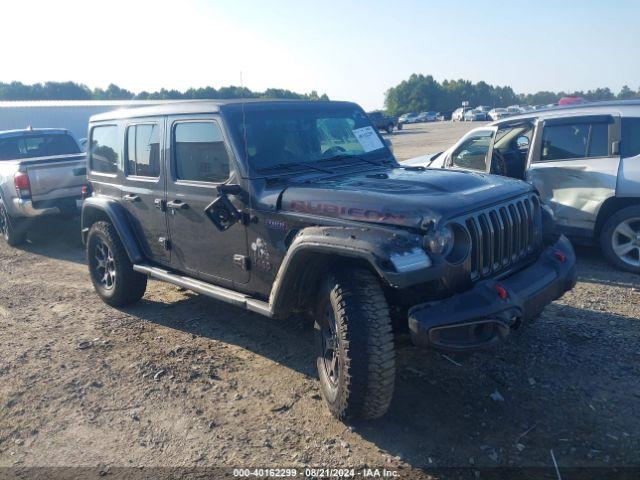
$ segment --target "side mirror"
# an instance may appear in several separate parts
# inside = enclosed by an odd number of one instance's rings
[[[207,216],[220,231],[224,231],[231,227],[232,225],[241,220],[241,214],[234,206],[231,202],[224,194],[218,197],[205,208],[204,211]]]

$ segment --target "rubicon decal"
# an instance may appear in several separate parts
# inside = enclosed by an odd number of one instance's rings
[[[307,201],[292,201],[291,208],[295,211],[305,213],[327,215],[325,216],[359,219],[371,221],[404,224],[407,220],[407,216],[400,213],[385,212],[380,210],[333,204],[332,203]]]

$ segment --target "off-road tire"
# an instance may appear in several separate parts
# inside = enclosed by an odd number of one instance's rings
[[[23,243],[26,238],[26,230],[22,222],[18,219],[11,217],[8,213],[2,199],[0,199],[0,234],[9,246],[17,246]]]
[[[321,286],[317,305],[314,328],[317,357],[317,366],[322,394],[332,414],[342,421],[361,419],[375,419],[385,414],[392,400],[395,380],[395,352],[391,321],[388,305],[378,279],[370,271],[363,269],[338,270],[329,273]],[[336,329],[338,373],[333,384],[325,366],[324,332],[328,321],[326,317],[329,313],[333,314]]]
[[[634,273],[640,273],[640,266],[635,266],[625,262],[614,251],[612,242],[614,233],[617,227],[626,220],[640,218],[640,205],[635,205],[621,209],[611,216],[602,227],[599,240],[601,249],[606,259],[618,269]]]
[[[147,276],[133,270],[132,265],[116,231],[112,224],[104,221],[93,223],[90,229],[87,240],[86,252],[91,280],[96,291],[106,304],[116,307],[133,303],[141,299],[145,292],[147,284]],[[104,277],[100,272],[97,251],[100,245],[101,250],[105,245],[112,255],[110,255],[114,273],[110,286],[102,281]]]

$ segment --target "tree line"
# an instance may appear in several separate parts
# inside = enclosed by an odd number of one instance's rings
[[[14,101],[21,100],[169,100],[192,99],[264,98],[288,99],[329,100],[326,94],[319,95],[316,91],[303,94],[284,89],[270,88],[262,92],[255,92],[245,87],[233,86],[228,86],[217,89],[212,87],[192,88],[185,91],[163,89],[153,92],[143,91],[137,94],[111,83],[106,89],[97,88],[91,89],[85,85],[73,82],[48,82],[32,84],[24,84],[20,82],[0,83],[0,100]]]
[[[625,85],[616,95],[608,88],[602,88],[586,91],[562,92],[541,91],[531,94],[518,94],[509,86],[494,86],[482,81],[476,83],[466,80],[445,80],[441,83],[435,80],[432,75],[413,74],[408,79],[389,89],[385,94],[385,108],[388,113],[395,115],[411,112],[434,111],[449,111],[460,107],[463,101],[468,101],[470,106],[484,105],[494,107],[505,107],[518,104],[535,105],[543,105],[555,103],[561,98],[569,95],[578,96],[590,101],[622,99],[640,99],[640,87],[636,92]]]

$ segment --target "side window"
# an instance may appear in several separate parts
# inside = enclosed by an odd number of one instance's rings
[[[630,157],[640,155],[640,118],[623,118],[621,122],[621,142],[620,151],[622,157]]]
[[[608,156],[609,147],[608,136],[608,124],[604,123],[595,123],[591,125],[590,135],[588,144],[587,157],[604,157]]]
[[[209,121],[204,122],[184,122],[176,123],[174,128],[173,147],[177,179],[212,182],[222,182],[228,179],[230,171],[229,160],[222,133],[217,123]]]
[[[478,132],[464,141],[452,154],[452,163],[455,167],[468,169],[485,171],[487,155],[494,135],[494,131],[485,131],[483,132]]]
[[[146,124],[132,125],[127,128],[127,138],[125,155],[128,175],[151,177],[159,177],[160,169],[160,153],[159,130],[158,124]]]
[[[551,125],[544,128],[542,142],[542,151],[541,160],[543,161],[608,156],[608,123],[576,123],[574,124]]]
[[[92,129],[91,134],[89,154],[91,171],[103,173],[114,173],[118,171],[119,156],[118,127],[115,125],[108,125],[106,126],[97,126]]]

